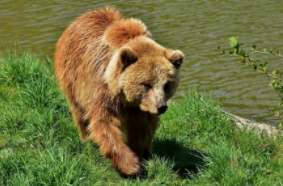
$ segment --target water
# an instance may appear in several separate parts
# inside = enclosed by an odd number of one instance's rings
[[[105,0],[101,1],[79,0],[70,1],[64,0],[43,0],[39,1],[33,0],[26,1],[20,0],[0,0],[0,42],[14,46],[15,42],[22,48],[28,48],[41,57],[48,56],[53,58],[54,48],[57,40],[71,21],[88,10],[93,10],[96,6],[114,5],[128,17],[140,18],[148,27],[156,41],[169,48],[182,50],[186,56],[185,63],[182,68],[181,85],[175,99],[179,98],[181,90],[187,91],[195,87],[201,92],[211,93],[222,101],[225,109],[243,117],[261,122],[276,123],[270,113],[264,108],[264,104],[270,101],[276,103],[276,93],[269,87],[265,76],[255,72],[243,65],[239,64],[237,59],[218,55],[219,54],[213,50],[219,46],[228,47],[227,37],[240,35],[240,39],[248,48],[255,44],[262,48],[267,47],[282,48],[283,40],[283,25],[282,21],[283,7],[281,1],[259,0],[246,1],[242,0],[216,0],[212,1],[204,0],[181,0],[175,1],[157,0],[153,1],[147,0],[128,1],[124,0],[110,1]],[[277,68],[283,63],[283,59],[278,59],[268,56],[270,68]],[[0,51],[4,51],[5,47],[1,44]]]

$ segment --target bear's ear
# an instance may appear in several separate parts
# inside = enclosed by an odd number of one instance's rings
[[[134,51],[130,48],[129,47],[125,47],[121,49],[120,52],[120,60],[123,66],[123,69],[127,68],[130,65],[134,63],[138,60],[138,58]]]
[[[167,58],[178,70],[183,62],[184,56],[184,55],[180,50],[175,50],[177,51],[173,51],[166,55]]]

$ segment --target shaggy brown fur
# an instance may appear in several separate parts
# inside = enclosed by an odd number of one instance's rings
[[[55,54],[55,72],[59,85],[66,95],[73,114],[74,120],[84,140],[90,139],[100,146],[101,153],[110,159],[113,166],[124,175],[134,175],[140,173],[140,158],[147,158],[151,149],[153,136],[158,126],[159,115],[165,112],[167,107],[166,102],[174,93],[179,83],[179,69],[183,59],[182,51],[174,51],[161,46],[151,39],[151,35],[144,24],[139,20],[131,18],[126,20],[116,9],[106,7],[86,13],[73,22],[66,30],[57,42]]]

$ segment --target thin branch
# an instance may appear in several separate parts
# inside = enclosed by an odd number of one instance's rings
[[[255,51],[249,51],[249,53],[256,53],[267,54],[271,54],[279,57],[283,57],[283,55],[274,53],[266,52],[254,50]]]
[[[278,90],[276,90],[273,86],[273,88],[276,92],[280,98],[282,101],[283,99],[283,97]],[[265,73],[265,74],[267,77],[269,81],[271,81],[270,76],[269,78],[270,74],[266,72]]]
[[[270,73],[258,70],[256,70],[257,72],[264,73],[268,79],[270,81],[271,81],[270,77],[274,78],[274,79],[278,78],[272,74],[270,74]],[[281,94],[280,93],[278,90],[273,87],[273,88],[276,92],[280,98],[282,101],[283,99],[283,95]],[[233,54],[225,54],[223,55],[231,57],[239,56],[241,55]],[[248,63],[250,62],[246,62],[246,56],[245,58],[245,62],[246,66],[250,66],[249,65]],[[263,53],[264,53],[264,52],[256,51],[253,52]],[[282,57],[283,57],[283,56],[279,55],[276,56]],[[265,52],[265,53],[269,53],[267,52]],[[279,81],[282,82],[282,80]]]

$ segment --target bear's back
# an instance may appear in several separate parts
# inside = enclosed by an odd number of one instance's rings
[[[69,100],[87,103],[92,96],[93,98],[92,92],[99,92],[96,90],[103,88],[105,93],[107,91],[102,78],[109,63],[113,55],[124,45],[134,38],[141,35],[148,37],[150,37],[150,34],[147,30],[146,26],[139,20],[131,18],[127,19],[122,16],[121,13],[113,8],[106,7],[102,9],[98,9],[84,14],[74,21],[65,31],[59,39],[56,45],[54,61],[55,74],[60,87],[65,93]],[[79,104],[86,105],[81,103]]]

